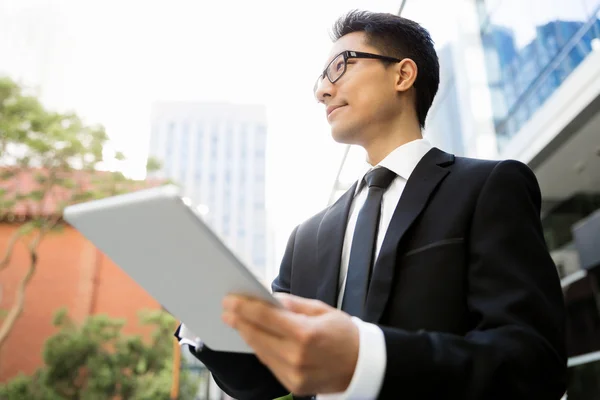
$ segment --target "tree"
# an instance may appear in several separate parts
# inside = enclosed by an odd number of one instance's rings
[[[117,398],[121,400],[168,400],[173,370],[173,349],[171,341],[163,338],[171,336],[175,320],[166,312],[157,310],[141,313],[141,323],[154,327],[150,341],[144,341],[141,337],[124,335],[121,331],[125,321],[110,318],[102,315],[89,316],[80,327],[74,323],[63,308],[55,315],[54,325],[59,328],[58,332],[46,341],[43,356],[45,365],[32,376],[18,376],[0,388],[0,400],[88,400]],[[193,399],[199,382],[183,369],[180,378],[180,400]]]
[[[36,96],[10,79],[0,77],[0,167],[0,221],[13,221],[19,216],[23,218],[23,222],[10,239],[4,253],[0,253],[0,272],[9,266],[14,249],[19,244],[23,244],[29,253],[29,264],[26,273],[18,284],[11,308],[0,315],[0,350],[23,309],[26,287],[35,273],[39,258],[38,251],[40,244],[49,233],[60,229],[62,225],[62,211],[68,205],[130,191],[144,187],[144,182],[129,180],[120,172],[101,171],[106,145],[109,139],[103,126],[86,126],[76,114],[55,112],[45,109]],[[147,169],[157,169],[159,165],[156,160],[148,159]],[[117,160],[124,160],[123,154],[117,153],[112,156]]]

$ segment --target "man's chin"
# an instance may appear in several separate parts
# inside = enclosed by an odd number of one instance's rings
[[[342,127],[335,126],[331,126],[331,135],[334,141],[341,144],[350,144],[348,145],[356,144],[355,136],[351,130],[345,129],[339,129]]]

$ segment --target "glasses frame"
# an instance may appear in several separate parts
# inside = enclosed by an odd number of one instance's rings
[[[327,65],[323,71],[319,76],[316,81],[313,89],[313,93],[315,96],[321,81],[326,77],[332,84],[336,82],[344,75],[347,70],[347,61],[352,58],[359,59],[375,59],[393,63],[397,63],[403,60],[397,58],[370,53],[347,50],[336,55]],[[328,71],[333,62],[337,60],[340,55],[343,55],[344,63],[343,71],[341,73],[337,78],[333,79],[329,76]]]

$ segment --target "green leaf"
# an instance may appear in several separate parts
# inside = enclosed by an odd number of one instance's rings
[[[12,169],[5,169],[0,172],[0,181],[6,181],[10,180],[14,177],[16,176],[16,171]]]
[[[123,161],[127,158],[125,156],[122,152],[118,151],[120,152],[116,152],[115,157],[116,160],[119,161]]]
[[[16,204],[16,200],[9,200],[1,199],[0,197],[0,211],[3,210],[9,210],[13,209]]]
[[[35,180],[38,184],[42,185],[46,183],[48,181],[48,177],[44,174],[36,173],[35,176]]]
[[[146,170],[148,173],[152,172],[156,172],[162,168],[162,164],[158,159],[153,157],[149,157],[146,164]]]
[[[29,193],[27,196],[30,200],[37,201],[42,201],[45,197],[45,192],[41,190],[34,190],[30,192]]]
[[[31,234],[36,228],[35,224],[30,221],[30,222],[27,223],[20,226],[19,229],[20,234],[24,236]]]

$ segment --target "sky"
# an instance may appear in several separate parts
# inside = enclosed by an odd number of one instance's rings
[[[132,177],[143,178],[149,140],[151,104],[156,101],[211,101],[266,105],[268,128],[266,192],[268,218],[275,237],[275,259],[281,259],[287,238],[293,227],[326,206],[345,147],[331,140],[323,106],[316,103],[312,93],[314,80],[324,66],[330,47],[329,28],[340,15],[354,8],[396,13],[402,1],[380,0],[277,1],[125,0],[0,0],[0,71],[28,85],[36,86],[45,105],[59,111],[74,110],[88,123],[101,123],[106,127],[113,148],[124,152],[129,161],[117,166]],[[451,40],[454,31],[453,2],[438,0],[408,0],[402,15],[417,21],[429,29],[436,44],[440,46]]]

